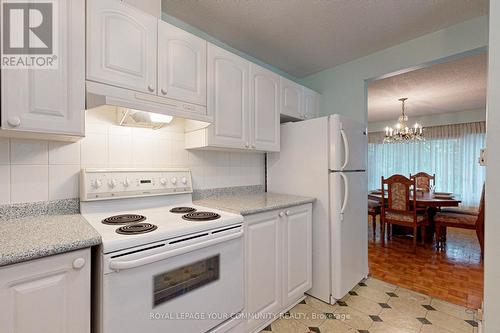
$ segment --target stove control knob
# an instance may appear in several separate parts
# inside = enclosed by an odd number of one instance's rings
[[[111,188],[115,188],[117,184],[117,181],[114,179],[112,179],[108,181],[108,186]]]
[[[102,186],[102,182],[98,179],[96,179],[92,181],[91,184],[93,188],[97,189],[101,187]]]
[[[182,177],[181,180],[182,184],[185,184],[183,185],[187,184],[187,178],[186,177]]]
[[[171,183],[175,185],[177,182],[177,178],[176,177],[172,177],[171,179]]]
[[[160,181],[161,185],[167,185],[168,183],[167,179],[162,177],[161,179],[160,177]]]
[[[123,182],[123,186],[126,187],[130,186],[130,179],[126,178]]]

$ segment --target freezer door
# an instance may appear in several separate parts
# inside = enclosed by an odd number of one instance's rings
[[[332,269],[331,289],[333,298],[338,300],[344,296],[361,280],[366,277],[368,273],[367,222],[367,179],[366,172],[334,172],[330,173],[331,213],[331,247]]]
[[[349,118],[338,115],[332,115],[329,120],[330,128],[330,170],[342,171],[343,170],[366,170],[367,150],[367,141],[366,126]]]

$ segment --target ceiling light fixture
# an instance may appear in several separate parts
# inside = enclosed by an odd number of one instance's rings
[[[408,127],[408,117],[406,114],[405,103],[408,98],[401,98],[398,100],[402,102],[402,115],[398,118],[398,122],[395,126],[395,128],[390,127],[386,127],[385,130],[384,143],[411,142],[418,142],[424,140],[423,129],[421,125],[416,122],[412,128]]]

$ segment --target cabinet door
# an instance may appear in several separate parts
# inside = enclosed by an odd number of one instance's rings
[[[87,0],[87,79],[129,89],[152,94],[156,94],[157,70],[157,19],[123,2],[114,0]]]
[[[312,205],[309,204],[290,208],[285,210],[286,220],[284,224],[283,269],[284,275],[283,279],[284,295],[283,305],[286,306],[297,300],[298,298],[303,296],[304,292],[311,288],[312,284]]]
[[[64,333],[90,333],[90,249],[86,249],[12,265],[0,268],[0,332],[30,333],[37,332]]]
[[[280,146],[280,142],[279,87],[279,76],[257,65],[251,64],[250,71],[250,124],[252,148],[257,150],[268,151],[279,151]]]
[[[211,44],[208,44],[208,63],[207,86],[208,90],[207,103],[208,114],[214,116],[214,122],[209,128],[209,144],[214,146],[226,148],[235,148],[244,149],[249,147],[248,131],[249,127],[248,97],[249,89],[248,83],[249,79],[249,62],[238,56]]]
[[[163,21],[158,21],[158,73],[159,91],[158,95],[171,98],[202,105],[206,105],[206,41]]]
[[[85,27],[85,0],[65,0],[58,2],[57,10],[58,18],[58,65],[57,69],[1,69],[1,129],[12,129],[21,131],[80,136],[84,136],[85,114]]]
[[[303,87],[304,104],[303,111],[303,115],[305,119],[309,119],[318,117],[319,115],[319,109],[320,95],[314,91],[306,87]]]
[[[280,113],[284,115],[299,119],[303,119],[303,110],[302,112],[303,104],[303,95],[302,86],[301,86],[294,82],[285,78],[281,77],[280,79],[281,91],[281,102]]]
[[[245,221],[246,228],[245,233],[245,251],[246,273],[246,305],[245,312],[258,314],[277,313],[281,310],[282,281],[281,270],[281,238],[279,212],[273,211],[247,217]],[[257,317],[249,319],[247,323],[247,332],[252,332],[267,319]]]

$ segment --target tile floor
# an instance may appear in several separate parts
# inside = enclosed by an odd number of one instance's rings
[[[286,333],[394,333],[477,333],[476,311],[459,306],[372,278],[368,278],[357,286],[345,297],[332,306],[309,296],[304,301],[297,305],[281,318],[277,320],[264,329],[261,333],[273,332]]]

